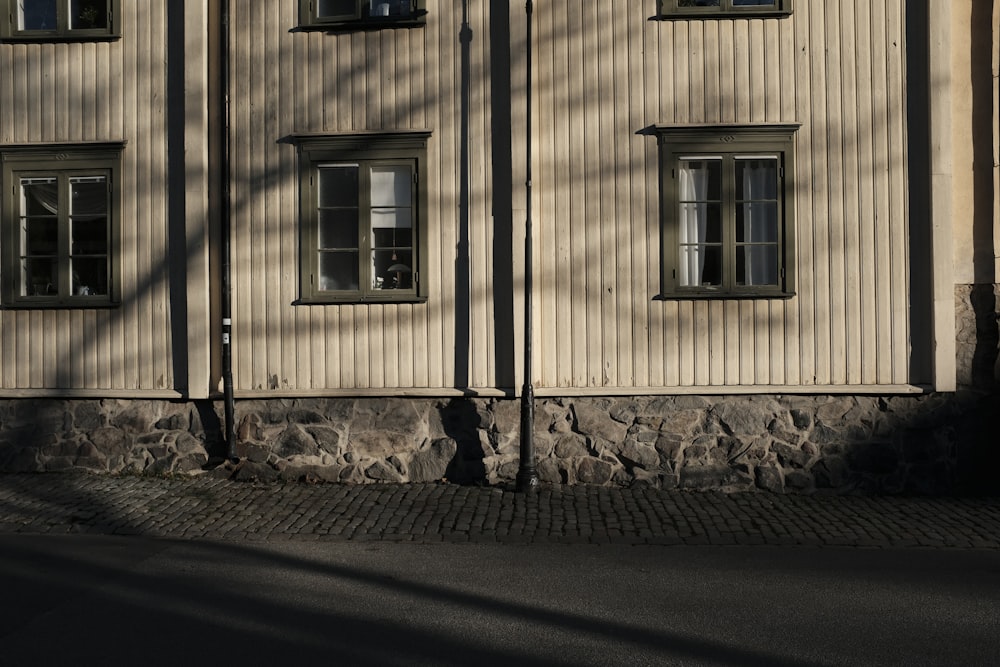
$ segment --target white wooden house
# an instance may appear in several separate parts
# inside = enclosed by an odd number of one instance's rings
[[[512,478],[519,462],[518,398],[528,390],[537,397],[538,474],[546,481],[772,488],[904,488],[943,466],[955,482],[962,454],[934,453],[931,463],[907,459],[909,415],[995,381],[997,253],[997,0],[698,0],[606,0],[596,3],[506,0],[88,1],[0,0],[0,223],[0,383],[7,468],[190,469],[223,452],[276,471],[319,470],[334,479]],[[37,410],[72,416],[32,430]]]

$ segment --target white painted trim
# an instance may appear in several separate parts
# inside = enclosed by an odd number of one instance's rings
[[[210,234],[208,191],[208,108],[206,102],[209,98],[208,73],[208,5],[206,0],[196,0],[185,3],[184,144],[186,174],[185,179],[185,232],[187,263],[187,378],[175,378],[175,382],[184,381],[190,398],[208,398],[210,391],[211,349],[211,311],[209,254]]]
[[[882,385],[749,385],[715,386],[589,388],[555,387],[535,387],[536,397],[620,397],[645,396],[737,395],[774,395],[783,394],[816,395],[913,395],[929,393],[930,387],[905,384]],[[488,388],[452,389],[440,388],[309,390],[269,390],[237,391],[235,398],[240,399],[297,398],[361,398],[384,397],[426,398],[476,397],[489,398],[515,398],[515,391]]]
[[[953,251],[952,189],[953,169],[952,158],[951,77],[951,51],[950,36],[952,16],[952,0],[929,0],[928,52],[930,137],[930,192],[931,208],[933,376],[934,387],[938,391],[956,391],[957,385],[955,298]]]
[[[87,389],[2,389],[0,393],[0,399],[14,399],[37,398],[60,399],[124,399],[145,400],[150,399],[183,400],[194,398],[175,390],[149,390]]]

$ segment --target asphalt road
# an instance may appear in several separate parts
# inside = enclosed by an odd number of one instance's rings
[[[141,537],[0,535],[0,665],[405,665],[993,665],[1000,655],[1000,553],[994,550],[562,545],[271,542],[252,544],[157,540]]]

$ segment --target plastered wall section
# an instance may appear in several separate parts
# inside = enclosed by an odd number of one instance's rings
[[[954,281],[958,285],[995,283],[1000,272],[1000,204],[997,199],[1000,188],[1000,119],[998,115],[998,71],[1000,67],[998,28],[1000,21],[1000,0],[955,0],[952,6],[951,28],[952,155],[953,159]]]

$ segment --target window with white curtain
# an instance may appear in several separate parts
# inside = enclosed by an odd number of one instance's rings
[[[116,187],[120,165],[120,144],[108,147],[63,145],[54,147],[0,149],[3,166],[4,191],[13,195],[4,199],[1,215],[4,246],[2,262],[4,305],[10,307],[99,307],[117,303],[117,252],[120,209]]]
[[[426,209],[425,179],[427,131],[408,132],[300,136],[295,138],[300,150],[301,270],[301,303],[392,301],[422,301],[426,293],[420,266],[426,253],[421,246],[425,241]]]
[[[300,24],[303,29],[330,29],[347,30],[359,28],[400,27],[417,26],[423,23],[426,14],[425,0],[300,0]]]
[[[765,125],[757,126],[672,126],[655,128],[660,143],[661,175],[662,258],[661,291],[663,295],[699,297],[751,297],[788,296],[793,293],[794,237],[792,190],[794,132],[797,126]]]
[[[792,11],[793,0],[657,0],[657,17],[662,18],[687,18],[710,17],[714,18],[729,16],[735,17],[746,16],[789,15]]]
[[[118,18],[119,0],[0,0],[0,6],[8,10],[0,14],[0,37],[14,40],[18,39],[40,41],[96,40],[119,37]]]

